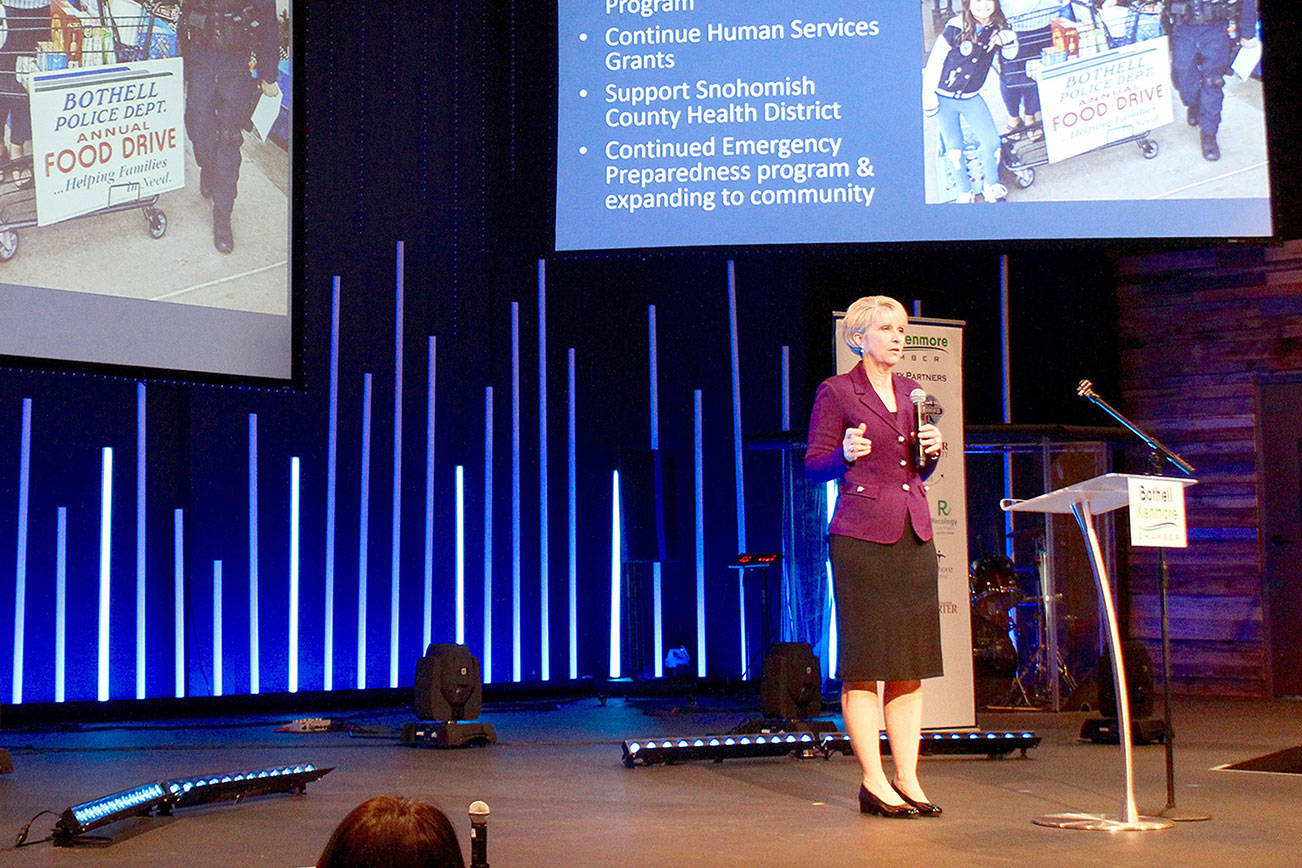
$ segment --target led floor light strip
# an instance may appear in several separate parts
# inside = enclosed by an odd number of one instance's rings
[[[307,785],[332,771],[333,767],[319,768],[308,763],[231,773],[224,773],[146,783],[66,808],[52,830],[55,846],[71,846],[88,832],[133,817],[171,814],[174,809],[191,807],[221,801],[236,800],[276,793],[304,793]]]
[[[848,735],[843,732],[817,734],[805,731],[766,733],[642,738],[625,740],[622,744],[622,763],[626,768],[693,761],[773,757],[792,755],[802,758],[827,757],[834,753],[853,756]],[[934,732],[922,734],[919,753],[926,755],[982,754],[994,758],[1020,750],[1023,754],[1040,743],[1041,738],[1030,731],[1015,732]],[[880,737],[883,753],[889,753],[889,742],[883,732]]]
[[[651,765],[703,760],[721,761],[725,759],[732,759],[785,756],[791,754],[806,756],[823,756],[824,752],[814,734],[809,732],[742,735],[738,734],[639,739],[631,739],[623,742],[623,765],[628,768]]]
[[[1019,751],[1025,756],[1026,751],[1039,745],[1041,738],[1031,731],[1007,731],[1003,732],[928,732],[921,735],[919,751],[920,755],[984,755],[995,758]],[[853,756],[853,751],[848,734],[841,732],[823,734],[820,738],[820,745],[826,754],[840,753],[846,756]],[[879,736],[882,754],[890,754],[890,746],[886,734],[882,732]]]

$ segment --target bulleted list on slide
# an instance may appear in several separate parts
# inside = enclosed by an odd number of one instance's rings
[[[557,248],[693,243],[770,241],[772,228],[790,221],[840,221],[853,211],[861,221],[878,205],[878,187],[891,137],[883,135],[882,95],[895,89],[879,73],[892,62],[890,27],[907,30],[918,58],[916,16],[882,15],[887,3],[721,2],[717,0],[602,0],[560,3],[560,67],[558,110]]]

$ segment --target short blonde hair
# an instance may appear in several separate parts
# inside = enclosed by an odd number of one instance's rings
[[[849,306],[843,319],[844,333],[843,338],[850,350],[857,355],[862,355],[862,348],[853,341],[854,335],[865,333],[883,314],[890,314],[899,317],[906,325],[908,321],[907,311],[900,302],[887,296],[877,295],[859,298]]]

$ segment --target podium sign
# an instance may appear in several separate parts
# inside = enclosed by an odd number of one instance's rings
[[[1173,548],[1187,548],[1186,516],[1184,504],[1184,483],[1157,477],[1128,477],[1128,484],[1131,545],[1137,546]]]

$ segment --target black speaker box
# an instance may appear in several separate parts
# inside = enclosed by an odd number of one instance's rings
[[[1122,648],[1129,699],[1129,709],[1132,720],[1152,716],[1154,708],[1154,682],[1152,661],[1145,645],[1136,641],[1123,641]],[[1117,718],[1118,714],[1110,653],[1104,653],[1099,660],[1098,691],[1098,705],[1103,718]]]
[[[764,716],[788,719],[803,719],[818,716],[822,710],[820,661],[808,643],[775,643],[766,654],[763,661],[761,684],[761,709]]]
[[[424,657],[417,661],[413,706],[418,719],[429,721],[452,721],[473,720],[479,717],[482,709],[482,682],[479,662],[465,645],[447,644],[431,644]]]

